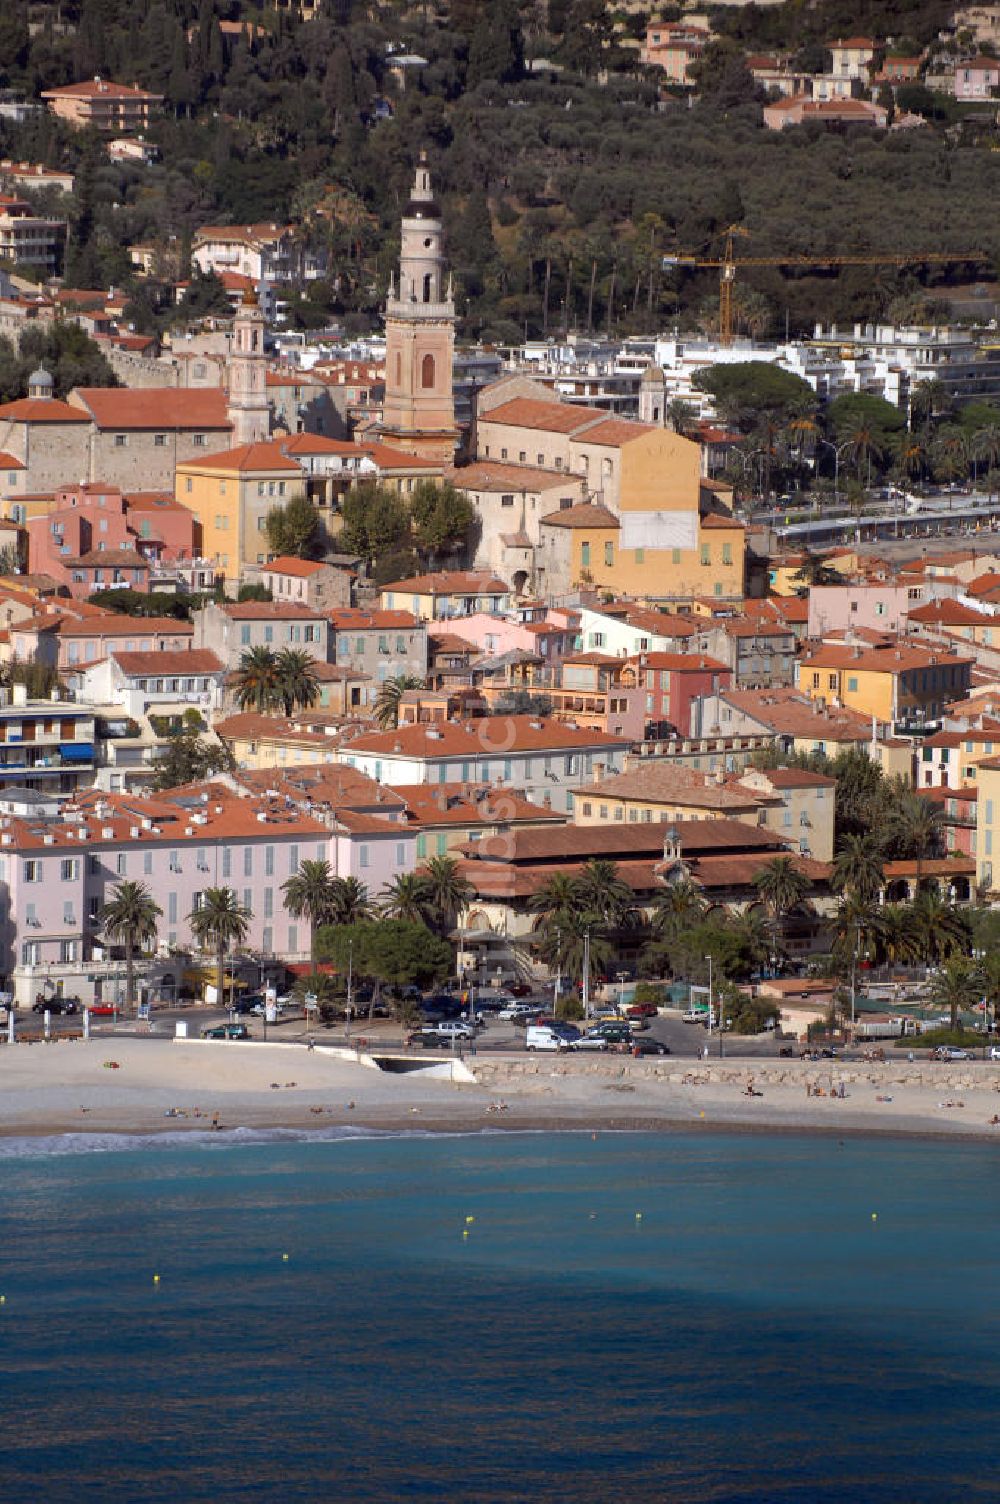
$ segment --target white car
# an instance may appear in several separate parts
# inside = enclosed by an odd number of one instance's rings
[[[990,1047],[989,1054],[989,1059],[994,1060],[1000,1060],[1000,1045],[994,1045]]]

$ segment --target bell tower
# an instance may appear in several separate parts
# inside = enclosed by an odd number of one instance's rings
[[[386,308],[386,374],[383,416],[377,431],[388,444],[420,457],[447,465],[453,460],[458,437],[454,411],[453,364],[455,313],[451,276],[445,279],[441,212],[433,197],[426,154],[422,152],[416,171],[414,185],[402,219],[401,254],[398,295],[393,281],[390,285]]]
[[[228,415],[233,426],[232,445],[236,447],[269,439],[270,431],[270,415],[266,387],[266,358],[264,352],[264,335],[266,322],[256,294],[248,291],[244,295],[234,320],[228,373],[229,381]]]

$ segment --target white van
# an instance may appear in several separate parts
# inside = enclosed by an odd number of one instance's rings
[[[526,1032],[526,1047],[527,1051],[542,1050],[559,1051],[568,1050],[579,1036],[579,1030],[566,1026],[540,1025],[528,1025]]]

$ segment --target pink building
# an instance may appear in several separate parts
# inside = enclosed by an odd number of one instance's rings
[[[123,996],[124,960],[102,939],[97,914],[122,879],[144,882],[164,912],[158,926],[159,942],[168,947],[192,948],[190,917],[209,887],[231,887],[251,915],[248,947],[265,955],[301,960],[309,954],[309,927],[286,912],[280,887],[304,860],[330,858],[330,833],[325,823],[266,795],[242,799],[220,784],[151,799],[87,792],[53,819],[0,816],[0,862],[9,903],[0,932],[0,976],[22,1007],[58,991],[90,1002]]]
[[[948,855],[975,856],[975,837],[977,821],[978,790],[974,785],[960,789],[941,787],[919,791],[922,796],[939,809],[945,848]]]
[[[172,618],[131,617],[90,607],[87,615],[79,616],[71,612],[45,611],[13,624],[10,629],[12,653],[16,661],[35,660],[68,672],[103,659],[114,649],[142,652],[178,651],[192,647],[193,629],[191,623]]]
[[[955,70],[955,98],[960,101],[980,101],[994,98],[994,91],[1000,88],[1000,60],[987,57],[979,57],[962,64],[957,64]]]
[[[638,688],[643,692],[643,706],[646,724],[656,727],[665,722],[676,728],[680,735],[687,736],[690,723],[692,701],[699,696],[711,695],[732,687],[732,672],[726,664],[716,659],[699,654],[651,652],[628,659],[636,672]]]
[[[925,603],[932,595],[952,593],[941,588],[934,589],[921,582],[897,585],[888,582],[814,586],[809,590],[807,635],[811,638],[821,638],[832,632],[865,629],[896,635],[906,631],[909,612]]]
[[[140,493],[129,499],[116,487],[90,483],[57,489],[52,510],[27,522],[30,573],[47,574],[66,587],[74,598],[85,599],[92,591],[113,588],[126,588],[148,593],[151,567],[159,562],[193,558],[195,550],[195,520],[191,512],[158,493]]]

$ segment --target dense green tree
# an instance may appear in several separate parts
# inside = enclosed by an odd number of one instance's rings
[[[292,497],[285,505],[273,508],[268,512],[265,521],[268,547],[273,556],[309,559],[317,557],[321,551],[323,527],[319,514],[312,502],[306,496]]]
[[[466,546],[476,515],[472,502],[451,483],[421,481],[414,488],[410,501],[414,540],[420,553],[429,563],[434,564],[443,556],[459,552]]]
[[[235,768],[235,761],[231,749],[225,743],[200,736],[195,729],[172,737],[158,753],[153,781],[154,790],[159,791],[206,780],[218,772],[232,772]]]
[[[520,78],[524,71],[524,50],[519,9],[516,0],[482,0],[479,16],[470,37],[468,68],[468,86],[475,87],[488,79],[509,84]]]
[[[424,924],[398,919],[383,918],[377,921],[325,927],[318,933],[316,949],[319,960],[333,962],[339,971],[346,974],[349,964],[356,976],[369,978],[379,984],[400,987],[412,985],[424,986],[447,977],[452,968],[452,952],[449,944],[432,933]]]
[[[396,552],[409,536],[410,522],[406,508],[398,493],[370,482],[365,482],[345,492],[341,505],[342,528],[336,544],[341,551],[358,555],[371,565],[378,557]]]
[[[815,394],[804,380],[767,362],[749,361],[713,366],[696,372],[693,379],[694,385],[712,396],[721,415],[747,432],[758,426],[764,417],[786,421],[794,415],[812,412],[817,404]]]

